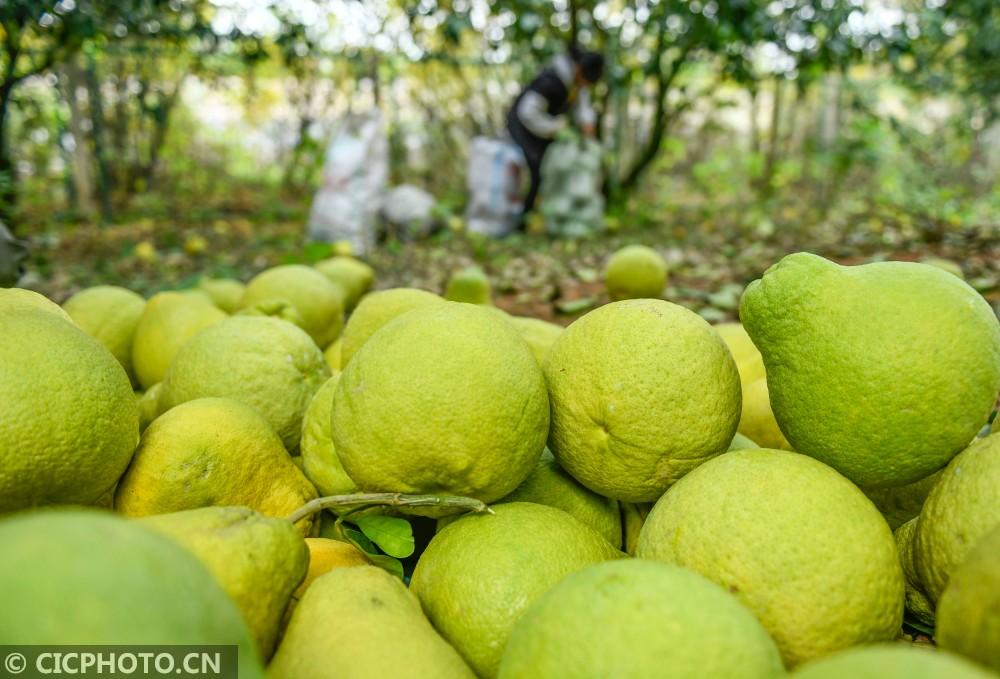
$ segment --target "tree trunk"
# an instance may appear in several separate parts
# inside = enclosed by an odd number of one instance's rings
[[[153,128],[148,153],[147,162],[143,167],[140,174],[141,178],[149,185],[155,174],[159,161],[160,153],[166,141],[172,114],[181,92],[186,76],[182,75],[169,93],[164,93],[153,112]]]
[[[92,173],[92,161],[82,124],[84,116],[76,96],[77,89],[83,86],[83,76],[78,65],[71,59],[65,67],[62,79],[63,94],[70,112],[68,128],[74,142],[74,147],[71,160],[71,171],[76,210],[90,219],[95,216],[94,189]]]
[[[127,84],[128,82],[126,56],[123,55],[117,59],[114,115],[111,127],[111,138],[115,156],[114,169],[114,184],[117,188],[128,190],[128,150],[129,98]]]
[[[823,90],[823,102],[820,113],[821,119],[819,127],[821,148],[828,150],[832,147],[837,138],[839,130],[840,87],[838,73],[829,73],[824,77]]]
[[[14,82],[8,82],[0,86],[0,218],[8,222],[12,232],[16,233],[13,222],[13,213],[16,203],[16,177],[11,148],[9,144],[8,133],[8,117],[11,94],[13,89]]]
[[[685,46],[677,58],[671,62],[669,69],[665,72],[660,68],[658,74],[657,87],[653,128],[648,141],[620,184],[621,190],[627,192],[634,188],[641,176],[658,154],[666,131],[668,122],[667,101],[670,87],[686,59],[691,46]],[[657,41],[657,54],[662,55],[666,47],[666,38],[665,21],[661,25]]]
[[[804,87],[800,87],[796,83],[795,96],[794,101],[791,107],[786,114],[786,128],[782,137],[782,156],[786,158],[790,157],[795,147],[796,137],[799,135],[798,124],[800,116],[798,115],[804,101],[806,91]]]
[[[91,137],[93,142],[98,171],[98,189],[102,216],[105,221],[111,221],[113,217],[110,190],[110,180],[105,151],[103,106],[96,66],[92,57],[88,55],[87,61],[86,76],[90,108],[91,125]]]
[[[774,78],[773,98],[768,139],[768,147],[760,184],[760,191],[762,199],[769,199],[773,193],[773,178],[780,146],[780,127],[782,115],[784,86],[784,78],[779,75]]]

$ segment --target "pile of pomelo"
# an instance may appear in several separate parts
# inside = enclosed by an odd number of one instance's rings
[[[479,269],[457,271],[445,296],[408,288],[373,291],[374,271],[352,257],[268,269],[248,282],[204,279],[196,288],[142,296],[112,285],[82,290],[61,306],[25,289],[0,289],[0,644],[238,644],[241,676],[280,679],[379,677],[544,679],[696,677],[988,677],[1000,672],[1000,432],[988,433],[1000,386],[1000,324],[988,303],[956,275],[929,264],[888,262],[846,267],[806,253],[788,255],[746,288],[739,306],[742,323],[712,326],[692,311],[662,299],[668,269],[654,249],[633,246],[613,255],[605,272],[610,301],[564,328],[540,320],[514,317],[492,305],[488,277]]]

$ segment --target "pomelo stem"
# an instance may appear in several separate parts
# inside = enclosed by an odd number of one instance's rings
[[[370,493],[366,494],[332,495],[313,499],[292,513],[288,518],[290,522],[295,523],[310,515],[326,509],[342,507],[355,507],[368,505],[409,507],[432,506],[454,508],[476,513],[494,513],[483,501],[472,498],[460,496],[443,496],[389,493]]]

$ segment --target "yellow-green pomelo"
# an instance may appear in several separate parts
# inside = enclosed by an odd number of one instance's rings
[[[972,659],[1000,673],[1000,525],[978,541],[966,558],[953,573],[941,597],[937,611],[936,639],[940,647]]]
[[[284,265],[268,269],[254,277],[247,285],[240,303],[240,308],[251,308],[259,304],[267,304],[276,300],[286,301],[295,308],[302,320],[301,326],[319,347],[325,347],[339,336],[344,323],[344,304],[342,291],[319,272],[305,265]]]
[[[761,378],[743,388],[742,410],[738,428],[738,432],[758,443],[760,447],[787,450],[791,450],[791,446],[783,434],[775,418],[771,408],[766,378]]]
[[[549,427],[549,406],[544,377],[526,344],[505,320],[477,305],[448,302],[410,312],[380,329],[361,349],[343,371],[333,399],[333,443],[345,470],[358,487],[366,491],[462,495],[492,502],[512,492],[537,465]]]
[[[471,679],[475,676],[456,651],[434,629],[424,615],[417,599],[398,578],[375,566],[334,569],[315,580],[295,608],[287,629],[268,671],[269,679],[369,679],[373,677],[421,679]]]
[[[765,377],[763,358],[741,323],[723,323],[713,326],[723,339],[733,356],[740,374],[741,383],[744,388],[760,379]]]
[[[261,657],[267,660],[273,651],[282,618],[293,592],[306,575],[309,556],[305,542],[292,524],[283,519],[266,517],[246,507],[206,507],[142,518],[143,524],[175,540],[198,558],[237,605],[253,636]]]
[[[307,574],[294,593],[294,598],[298,601],[315,580],[326,573],[336,568],[341,568],[371,565],[370,559],[359,549],[352,544],[344,541],[322,537],[309,537],[304,540],[309,551]]]
[[[549,451],[545,450],[535,469],[514,491],[497,502],[531,502],[550,506],[561,509],[602,535],[615,547],[621,547],[622,531],[619,503],[615,500],[601,496],[583,486],[561,468]]]
[[[624,556],[599,534],[561,510],[538,504],[517,502],[496,505],[493,515],[468,515],[449,525],[435,535],[419,560],[411,580],[411,587],[434,626],[459,652],[480,677],[496,677],[503,650],[512,629],[529,605],[563,577],[592,564]]]
[[[962,268],[958,263],[947,259],[936,257],[928,257],[921,260],[921,263],[938,268],[952,274],[964,281],[965,277]]]
[[[505,649],[499,670],[499,679],[675,679],[715,677],[774,679],[785,674],[778,648],[752,613],[730,594],[716,584],[686,569],[653,561],[630,559],[596,564],[567,576],[532,604],[514,627]]]
[[[622,248],[614,253],[609,259],[604,272],[605,284],[609,297],[613,300],[644,298],[660,298],[667,281],[667,266],[662,257],[654,250],[646,246],[638,245],[631,245]]]
[[[491,287],[490,282],[483,270],[475,266],[471,266],[453,273],[449,279],[444,296],[446,300],[476,304],[489,304],[491,300]]]
[[[315,394],[305,414],[300,447],[304,474],[316,487],[321,495],[331,495],[346,494],[357,492],[357,486],[344,470],[336,451],[332,438],[332,417],[333,399],[340,377],[340,373],[335,373]]]
[[[148,301],[137,323],[133,340],[132,359],[135,372],[141,386],[146,389],[163,380],[167,370],[182,345],[189,339],[207,327],[227,317],[225,313],[203,297],[177,292],[163,292],[155,295]]]
[[[133,384],[138,384],[133,369],[132,346],[136,328],[147,302],[139,295],[122,287],[112,286],[96,286],[84,290],[72,296],[64,305],[64,309],[78,326],[105,346],[125,369]]]
[[[286,299],[268,298],[257,302],[252,306],[241,308],[236,314],[242,316],[265,316],[285,321],[303,329],[306,324],[301,314],[295,306]]]
[[[939,471],[912,483],[897,487],[891,487],[872,489],[861,488],[863,492],[869,497],[886,519],[893,531],[903,524],[918,516],[926,499],[943,472]]]
[[[332,282],[340,287],[344,294],[344,306],[346,312],[355,307],[362,296],[369,291],[373,284],[375,276],[374,271],[368,264],[349,256],[338,256],[316,263],[315,268]]]
[[[989,679],[995,675],[951,653],[901,644],[878,644],[851,649],[808,664],[792,674],[793,679]]]
[[[301,329],[287,322],[264,316],[233,316],[205,330],[183,347],[165,376],[160,399],[161,411],[194,399],[214,396],[234,399],[250,405],[264,416],[289,450],[293,450],[300,442],[302,419],[313,396],[331,374],[320,350]]]
[[[140,432],[144,431],[160,413],[160,409],[159,400],[162,387],[162,383],[157,383],[148,389],[139,397],[137,402],[139,414],[139,424]]]
[[[0,542],[4,547],[4,557],[0,561],[0,594],[5,612],[0,618],[0,636],[7,645],[238,645],[240,679],[255,679],[263,676],[250,633],[234,604],[201,562],[174,541],[140,524],[100,510],[52,509],[15,515],[0,521]]]
[[[630,556],[635,556],[642,527],[648,514],[652,507],[651,503],[630,503],[620,502],[623,539],[623,549]]]
[[[986,422],[1000,390],[1000,325],[989,304],[962,280],[934,267],[916,263],[886,262],[846,267],[805,252],[785,257],[745,290],[739,313],[750,336],[763,354],[774,415],[793,449],[832,466],[860,486],[868,488],[903,485],[923,478],[940,468],[965,447]]]
[[[915,618],[924,624],[933,627],[935,622],[935,611],[934,606],[928,599],[922,588],[914,563],[913,552],[914,538],[917,522],[915,518],[902,524],[895,530],[894,535],[905,581],[905,609]]]
[[[339,338],[324,349],[324,357],[327,364],[331,371],[339,371],[341,368],[342,339]]]
[[[50,312],[67,321],[73,322],[71,317],[58,305],[39,293],[30,290],[19,288],[0,288],[0,313],[5,313],[9,311],[28,308]]]
[[[756,443],[747,437],[739,433],[736,433],[731,441],[728,450],[728,451],[761,448]]]
[[[608,497],[631,502],[655,501],[669,486],[706,460],[726,450],[735,433],[740,413],[741,395],[738,371],[726,345],[708,323],[689,310],[669,302],[643,299],[611,303],[590,312],[570,325],[553,346],[543,367],[550,392],[552,417],[549,446],[561,466],[588,488]]]
[[[240,302],[245,291],[245,285],[238,280],[222,278],[221,279],[201,278],[196,288],[206,294],[217,307],[229,314],[235,313],[238,309]]]
[[[245,506],[272,517],[285,517],[316,496],[316,491],[295,465],[268,423],[252,408],[234,400],[219,398],[196,399],[173,408],[159,417],[145,430],[132,462],[118,484],[114,507],[125,516],[145,516],[210,506]],[[303,534],[308,534],[312,519],[303,519],[298,525]]]
[[[937,603],[953,570],[962,562],[975,543],[1000,524],[1000,434],[992,434],[986,438],[976,441],[952,460],[943,472],[928,496],[921,511],[916,527],[914,562],[923,587],[931,601]]]
[[[444,303],[444,299],[430,292],[413,288],[396,288],[372,293],[364,296],[360,301],[348,320],[343,333],[341,353],[341,368],[346,367],[354,355],[369,338],[386,323],[407,312],[415,309]]]
[[[562,326],[535,318],[511,316],[508,320],[518,332],[528,345],[539,364],[542,366],[552,346],[564,330]]]
[[[134,396],[125,371],[108,350],[74,324],[49,311],[26,307],[4,310],[0,327],[0,504],[0,513],[42,504],[90,504],[98,499],[114,485],[128,464],[138,440],[138,413]]]
[[[702,465],[671,488],[655,505],[642,528],[636,555],[685,566],[724,586],[750,608],[775,640],[788,667],[855,645],[893,639],[898,633],[903,611],[904,581],[892,532],[875,507],[855,486],[832,469],[811,458],[791,452],[759,449],[730,452]]]

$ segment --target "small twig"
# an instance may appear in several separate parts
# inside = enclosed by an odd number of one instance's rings
[[[417,495],[394,493],[370,493],[326,496],[313,499],[292,513],[288,518],[290,522],[295,523],[310,515],[326,509],[342,507],[356,507],[360,505],[370,505],[408,507],[436,506],[464,510],[468,512],[493,514],[492,510],[483,502],[473,498],[458,496]]]

